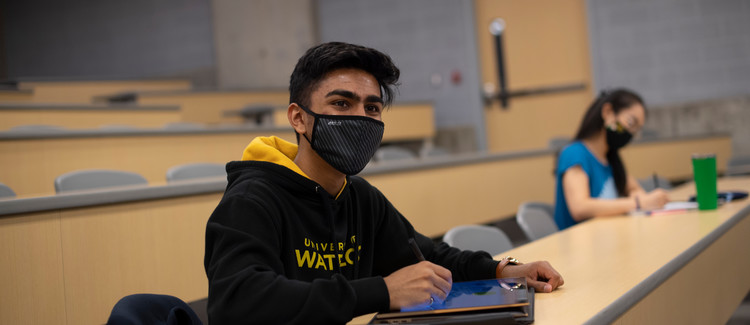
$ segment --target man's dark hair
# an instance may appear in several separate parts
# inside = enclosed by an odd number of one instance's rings
[[[329,42],[310,48],[299,60],[291,76],[289,88],[290,96],[290,102],[310,106],[310,95],[327,73],[338,69],[349,68],[360,69],[372,75],[379,84],[384,105],[387,106],[391,104],[400,72],[388,55],[374,49],[358,45],[339,42]]]

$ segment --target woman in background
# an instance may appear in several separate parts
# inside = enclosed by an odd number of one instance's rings
[[[593,217],[620,215],[637,209],[648,210],[661,208],[668,200],[666,192],[660,189],[646,193],[636,180],[627,174],[618,151],[630,142],[633,136],[639,132],[645,121],[646,113],[643,101],[636,93],[625,89],[617,89],[609,92],[604,92],[594,101],[585,114],[573,143],[564,148],[559,156],[556,172],[557,183],[556,188],[555,221],[561,230]]]

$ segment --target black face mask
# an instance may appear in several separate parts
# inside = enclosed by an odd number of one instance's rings
[[[610,150],[615,150],[619,149],[623,147],[629,143],[633,136],[633,135],[618,122],[617,121],[614,127],[610,126],[606,126],[606,138],[608,146]]]
[[[296,104],[306,112],[314,117],[313,131],[310,140],[304,133],[303,135],[311,145],[312,149],[326,162],[340,172],[347,175],[355,175],[363,169],[373,156],[380,145],[384,131],[384,123],[366,116],[332,115],[317,114],[300,104]]]

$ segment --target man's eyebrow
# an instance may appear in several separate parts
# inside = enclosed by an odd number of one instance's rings
[[[328,93],[327,93],[325,97],[338,96],[336,95],[341,96],[347,98],[359,101],[361,98],[356,94],[348,90],[336,89],[337,90],[333,90]]]
[[[358,101],[362,100],[360,96],[350,91],[341,89],[331,90],[325,97],[340,96]],[[374,102],[384,104],[384,102],[382,98],[378,96],[374,95],[370,95],[365,98],[365,102],[369,102],[370,103]]]
[[[375,102],[377,103],[384,104],[384,102],[382,98],[378,96],[374,95],[369,95],[368,97],[367,95],[365,102],[371,103]]]

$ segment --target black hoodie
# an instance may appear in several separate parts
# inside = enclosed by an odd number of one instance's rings
[[[205,267],[209,282],[208,314],[210,324],[330,324],[345,323],[357,315],[389,310],[389,295],[383,278],[401,268],[419,262],[407,243],[409,238],[415,237],[427,260],[451,269],[454,281],[494,278],[497,264],[488,253],[460,251],[445,244],[434,245],[432,240],[414,231],[411,225],[378,190],[358,176],[347,177],[345,185],[335,198],[303,173],[293,162],[296,146],[277,137],[254,139],[246,150],[242,161],[227,164],[229,182],[223,198],[209,219],[206,231]]]

